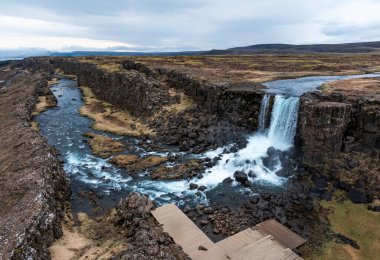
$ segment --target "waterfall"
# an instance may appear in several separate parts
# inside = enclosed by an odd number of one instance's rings
[[[293,144],[297,125],[299,102],[299,97],[286,97],[282,95],[277,95],[276,94],[272,112],[271,121],[268,134],[268,138],[273,140],[277,142],[282,142],[288,144],[292,146]]]
[[[276,165],[270,169],[265,165],[264,158],[268,156],[267,151],[269,147],[273,147],[278,150],[284,151],[292,147],[297,124],[299,101],[299,97],[286,97],[282,95],[275,95],[269,129],[265,127],[265,123],[269,110],[269,105],[270,95],[264,95],[261,104],[259,123],[259,131],[248,137],[248,143],[246,147],[237,152],[225,153],[220,154],[224,149],[217,149],[206,154],[206,156],[214,158],[217,154],[221,158],[217,164],[208,170],[202,179],[196,181],[197,185],[202,185],[214,187],[221,183],[224,179],[229,177],[233,179],[235,171],[242,171],[246,173],[250,173],[249,180],[265,181],[279,186],[285,179],[276,175],[276,172],[282,168],[281,162],[278,160]]]
[[[266,127],[267,116],[269,111],[270,95],[266,94],[265,94],[262,99],[261,104],[259,116],[259,120],[258,129],[259,131],[263,131]]]

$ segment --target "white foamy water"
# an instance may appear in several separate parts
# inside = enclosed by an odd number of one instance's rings
[[[285,179],[276,175],[275,172],[281,169],[281,165],[280,160],[273,170],[268,169],[263,163],[263,158],[267,156],[267,151],[269,147],[273,147],[282,151],[292,148],[297,122],[299,101],[299,97],[287,97],[280,95],[276,95],[274,102],[269,130],[264,132],[260,131],[254,134],[249,137],[247,146],[235,153],[221,154],[221,160],[213,167],[208,170],[202,179],[198,180],[196,184],[214,187],[220,183],[226,178],[230,177],[233,178],[233,174],[237,171],[254,174],[256,177],[249,177],[251,181],[264,181],[276,185],[281,185]],[[261,109],[267,109],[269,102],[269,96],[264,96],[262,102]],[[212,155],[220,154],[223,149],[218,149],[207,154]],[[264,122],[265,113],[261,110],[259,122]]]
[[[290,146],[293,146],[294,138],[296,131],[298,117],[299,99],[298,97],[286,97],[282,95],[276,95],[273,107],[270,126],[269,128],[268,137],[272,142],[277,143],[284,143]]]
[[[179,198],[194,194],[197,190],[188,190],[189,182],[184,180],[178,181],[162,181],[146,179],[144,180],[140,179],[137,181],[130,176],[126,175],[120,170],[106,160],[90,155],[81,156],[81,155],[73,153],[68,153],[66,156],[67,164],[65,164],[65,171],[71,174],[73,178],[77,179],[84,183],[90,184],[94,187],[102,187],[102,189],[105,193],[109,193],[113,190],[117,190],[126,189],[146,194],[152,199],[160,198],[163,200],[167,199],[169,202],[170,198],[168,194]],[[206,198],[201,196],[198,200],[201,201]]]
[[[266,128],[266,122],[267,116],[269,112],[270,95],[266,94],[265,94],[262,99],[261,104],[259,118],[259,123],[258,128],[261,132],[262,131]]]

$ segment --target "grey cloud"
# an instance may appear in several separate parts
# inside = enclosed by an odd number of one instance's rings
[[[339,0],[335,1],[323,0],[316,1],[291,0],[287,1],[279,0],[237,0],[233,1],[219,0],[118,0],[111,1],[71,0],[62,1],[50,0],[37,0],[33,1],[22,0],[18,1],[5,1],[0,11],[0,15],[18,16],[57,22],[73,25],[84,29],[70,32],[65,32],[65,36],[125,42],[136,45],[138,50],[177,50],[223,48],[260,43],[314,43],[336,41],[355,40],[358,34],[363,39],[373,39],[380,36],[374,29],[380,23],[372,23],[362,29],[343,23],[333,24],[333,17],[324,17],[324,13],[355,1],[353,0]],[[46,36],[52,35],[57,36],[60,32],[44,32]]]

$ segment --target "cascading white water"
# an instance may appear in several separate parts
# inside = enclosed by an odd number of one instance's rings
[[[282,95],[276,95],[273,108],[272,113],[271,121],[268,134],[268,138],[276,141],[285,143],[289,145],[293,145],[296,129],[298,117],[299,99],[298,97],[286,97]]]
[[[282,151],[289,149],[293,145],[293,141],[296,129],[298,115],[299,97],[286,97],[282,95],[276,95],[274,101],[269,129],[268,131],[258,131],[249,137],[247,146],[235,153],[231,153],[221,154],[221,160],[213,167],[209,169],[202,179],[196,181],[200,185],[215,186],[222,182],[225,178],[229,177],[233,178],[235,171],[243,171],[246,173],[252,172],[256,177],[250,177],[251,180],[266,181],[278,186],[285,180],[274,173],[282,168],[280,160],[271,170],[264,165],[263,158],[268,156],[267,151],[269,147],[273,147]],[[268,109],[270,97],[269,95],[264,95],[261,105],[259,128],[265,125],[265,120],[266,116],[264,110]],[[217,154],[215,150],[205,155],[212,156]]]
[[[259,121],[258,128],[261,132],[262,131],[264,130],[266,126],[267,116],[269,111],[270,95],[265,94],[261,102],[260,112],[259,117]]]

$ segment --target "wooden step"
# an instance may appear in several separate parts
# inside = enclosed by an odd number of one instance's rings
[[[182,247],[183,251],[189,255],[193,259],[202,259],[200,258],[208,252],[206,251],[199,250],[200,245],[208,249],[212,248],[215,244],[174,204],[169,204],[152,211],[152,214],[163,227],[164,231],[168,233],[173,239],[176,243]]]
[[[242,248],[238,251],[233,253],[230,255],[231,259],[272,259],[276,260],[283,255],[285,248],[277,242],[276,242],[272,236],[268,235],[261,239]]]
[[[296,253],[291,250],[292,249],[287,248],[285,251],[285,253],[283,257],[279,258],[279,260],[302,260],[302,258],[296,254]]]
[[[249,228],[247,229],[242,231],[223,240],[216,243],[216,245],[223,249],[229,254],[232,252],[239,250],[245,246],[261,239],[265,236],[260,233],[260,232],[252,230],[253,229]]]
[[[275,220],[271,219],[263,222],[257,225],[256,226],[260,232],[264,235],[269,235],[273,236],[276,240],[284,246],[284,247],[292,249],[296,248],[306,242],[306,240],[286,227]]]

